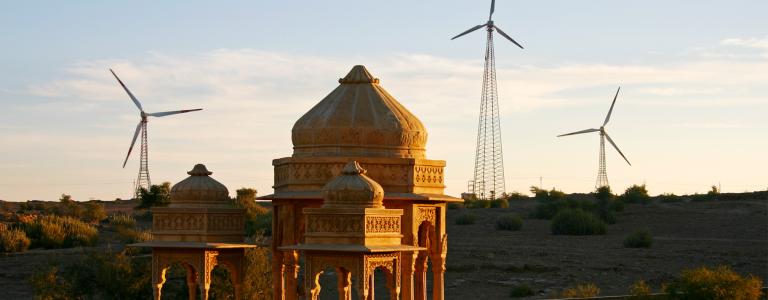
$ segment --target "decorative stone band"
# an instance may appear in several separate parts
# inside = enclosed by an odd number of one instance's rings
[[[210,209],[195,209],[153,208],[153,224],[152,233],[156,240],[175,241],[242,242],[243,238],[245,225],[244,216],[241,209],[220,209],[213,211]]]
[[[292,132],[292,139],[294,143],[294,157],[339,156],[364,156],[387,157],[416,158],[425,158],[426,132],[418,131],[387,132],[375,128],[359,127],[352,128],[344,127],[342,128],[296,129]]]
[[[401,233],[401,216],[376,216],[354,215],[331,215],[307,214],[306,233],[357,233],[361,234],[372,233],[393,233],[397,234]]]
[[[436,160],[398,158],[344,157],[319,157],[313,158],[293,157],[272,160],[275,169],[274,186],[276,193],[294,191],[319,191],[330,180],[339,174],[346,163],[352,160],[358,161],[367,171],[366,175],[380,184],[386,192],[395,193],[421,193],[442,194],[444,190],[444,173],[445,161]]]

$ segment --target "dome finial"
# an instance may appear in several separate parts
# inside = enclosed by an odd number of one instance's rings
[[[347,163],[344,168],[343,168],[341,173],[345,175],[363,175],[367,173],[367,170],[363,169],[357,161],[352,161],[348,163]]]
[[[188,171],[187,174],[194,176],[208,176],[212,174],[212,172],[208,171],[205,165],[201,164],[196,164],[191,171]]]
[[[354,84],[369,83],[378,84],[380,79],[374,78],[366,68],[362,65],[355,65],[350,71],[344,78],[339,79],[339,83],[344,84]]]

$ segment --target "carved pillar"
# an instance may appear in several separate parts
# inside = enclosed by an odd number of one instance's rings
[[[418,254],[418,251],[413,251],[413,253],[403,252],[402,263],[402,274],[401,295],[403,300],[410,300],[414,299],[414,276],[415,266]]]
[[[447,234],[443,234],[440,240],[436,242],[437,248],[431,259],[432,263],[433,281],[433,300],[444,300],[444,284],[445,262],[447,254]]]
[[[419,251],[418,256],[415,261],[414,284],[414,299],[419,300],[426,300],[427,286],[427,268],[428,270],[427,261],[428,257],[424,251]]]
[[[310,297],[311,300],[319,300],[320,294],[322,288],[319,281],[320,281],[320,277],[323,273],[323,271],[319,271],[317,272],[311,272],[309,278],[304,278],[308,281]]]
[[[198,276],[200,288],[202,300],[208,300],[208,291],[209,293],[212,277],[212,272],[213,268],[217,265],[217,261],[218,251],[204,251],[202,254],[202,264],[201,271]]]
[[[375,278],[374,273],[375,275],[375,270],[371,270],[371,272],[365,276],[369,286],[368,291],[368,296],[365,300],[374,300],[375,298]]]
[[[300,266],[299,263],[299,251],[292,250],[283,252],[285,267],[284,276],[285,274],[285,286],[284,288],[285,300],[294,300],[298,298],[298,286],[297,288],[298,280],[298,275]]]
[[[284,292],[284,275],[285,267],[283,258],[282,251],[277,250],[277,246],[272,246],[272,267],[273,289],[273,300],[284,300],[285,297]]]
[[[192,266],[188,264],[184,264],[184,265],[186,269],[186,281],[188,288],[188,299],[191,300],[196,300],[197,284],[198,277],[196,271]]]
[[[155,300],[160,300],[162,287],[166,280],[166,275],[167,267],[161,260],[158,254],[153,253],[152,260],[152,276],[153,292],[153,296]]]
[[[369,282],[364,266],[362,269],[362,273],[353,274],[354,279],[353,280],[353,284],[358,291],[358,299],[367,300],[369,295]]]
[[[342,268],[336,268],[337,276],[337,289],[339,297],[339,300],[352,300],[351,280],[351,276],[350,272]]]

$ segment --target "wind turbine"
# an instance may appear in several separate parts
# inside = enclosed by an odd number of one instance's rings
[[[138,178],[135,184],[135,193],[142,187],[148,189],[151,185],[151,183],[148,168],[148,154],[147,129],[148,117],[160,117],[202,110],[203,109],[194,109],[171,111],[148,113],[145,112],[140,102],[131,92],[111,68],[110,71],[140,111],[140,121],[136,127],[134,135],[127,154],[123,164],[124,169],[129,158],[139,133],[141,133],[141,145],[140,166]]]
[[[453,40],[477,30],[483,27],[487,27],[487,39],[485,57],[485,64],[482,90],[474,171],[473,178],[469,183],[470,193],[475,195],[482,199],[492,199],[505,192],[505,183],[499,114],[498,97],[495,68],[495,56],[493,42],[493,31],[495,30],[504,37],[522,49],[522,46],[494,24],[492,18],[495,8],[495,0],[492,0],[488,22],[473,27],[452,38]]]
[[[588,133],[595,132],[599,132],[600,136],[599,169],[596,184],[596,189],[605,186],[609,186],[606,170],[605,149],[605,140],[607,139],[609,142],[629,165],[631,166],[631,164],[605,130],[605,127],[609,121],[620,90],[619,86],[608,113],[602,125],[599,129],[592,128],[574,132],[560,135],[558,137]]]

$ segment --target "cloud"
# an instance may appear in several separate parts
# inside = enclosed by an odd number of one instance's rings
[[[66,114],[73,124],[41,124],[10,123],[6,126],[27,128],[25,132],[0,138],[14,147],[10,151],[38,148],[49,160],[27,155],[24,172],[47,170],[51,165],[31,167],[36,160],[54,164],[65,159],[83,162],[95,157],[99,163],[72,166],[83,176],[114,178],[116,173],[132,178],[134,170],[118,170],[139,116],[128,97],[107,70],[112,67],[149,112],[201,107],[204,111],[150,120],[150,149],[154,178],[175,179],[184,174],[169,171],[187,168],[191,162],[208,162],[221,180],[234,188],[252,185],[266,191],[271,184],[271,159],[291,154],[290,128],[297,119],[331,91],[354,64],[364,63],[389,91],[430,128],[430,152],[439,159],[450,159],[471,153],[473,145],[456,143],[457,138],[473,141],[482,72],[482,61],[458,59],[421,54],[397,54],[387,57],[325,57],[279,53],[250,49],[219,49],[193,54],[152,52],[137,60],[105,59],[78,62],[63,70],[57,79],[26,86],[25,95],[46,100],[35,102],[16,102],[8,109],[26,119],[40,120]],[[641,65],[637,64],[613,65],[609,64],[519,65],[501,59],[497,63],[502,114],[509,116],[519,112],[599,105],[602,109],[620,84],[623,101],[635,106],[668,108],[751,107],[768,104],[764,86],[768,73],[768,60],[743,60],[703,59],[699,56],[673,63]],[[454,194],[459,194],[471,164],[454,169],[461,163],[453,163],[448,184]],[[765,39],[726,39],[716,47],[763,49]],[[687,123],[683,127],[732,128],[741,124]],[[68,170],[50,170],[50,174],[67,174]],[[133,156],[127,165],[134,165],[137,158]],[[110,186],[103,193],[115,193]],[[0,165],[12,163],[0,159]]]

